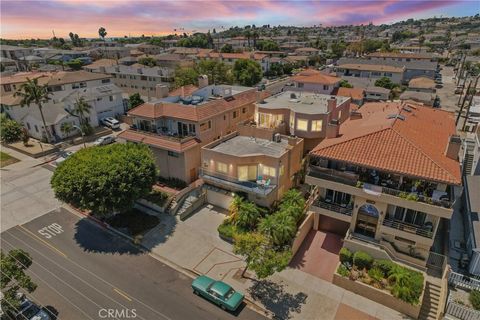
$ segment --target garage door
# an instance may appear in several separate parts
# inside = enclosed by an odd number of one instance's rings
[[[218,192],[213,190],[208,189],[207,192],[207,202],[211,204],[228,210],[229,207],[231,202],[232,202],[233,198],[229,193],[226,194],[222,192]]]
[[[332,218],[327,216],[321,215],[319,215],[319,230],[330,232],[337,234],[343,237],[348,229],[350,225],[350,223]]]

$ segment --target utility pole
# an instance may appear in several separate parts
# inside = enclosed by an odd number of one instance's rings
[[[457,109],[460,105],[460,102],[462,98],[463,93],[465,88],[466,81],[468,77],[469,74],[468,71],[464,78],[464,80],[462,86],[462,92],[459,97],[457,104]]]
[[[463,98],[463,101],[461,107],[457,116],[455,124],[458,125],[459,120],[461,116],[464,106],[468,96],[468,94],[470,90],[473,80],[470,80],[468,87]]]
[[[466,53],[463,57],[463,59],[460,70],[458,78],[456,85],[458,86],[459,83],[463,73],[464,63],[465,65]]]
[[[471,104],[472,104],[473,98],[475,95],[476,89],[480,76],[477,76],[475,82],[475,86],[474,84],[473,91],[475,91],[471,94],[469,102],[466,113],[464,120],[463,126],[462,127],[462,131],[465,131],[466,123],[469,116]]]

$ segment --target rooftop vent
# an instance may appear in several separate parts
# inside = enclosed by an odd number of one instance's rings
[[[410,113],[412,112],[412,109],[408,107],[403,107],[402,110],[403,110]]]
[[[404,120],[406,119],[405,116],[397,114],[391,114],[387,116],[387,119],[397,119]]]
[[[225,98],[224,96],[224,100],[228,102],[235,100],[236,99],[232,96],[226,96]]]
[[[291,99],[296,99],[297,97],[295,93],[291,93],[290,96]]]

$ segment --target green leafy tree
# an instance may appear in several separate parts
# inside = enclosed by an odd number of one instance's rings
[[[332,53],[336,59],[342,57],[344,52],[346,48],[346,44],[344,42],[338,41],[336,41],[332,43],[331,48]]]
[[[51,99],[47,84],[40,85],[37,78],[31,79],[27,77],[27,82],[23,83],[20,87],[18,91],[14,93],[14,97],[21,97],[20,103],[21,107],[28,106],[34,104],[38,107],[41,117],[46,136],[48,142],[52,141],[52,137],[49,128],[46,124],[43,112],[43,104],[48,102]]]
[[[18,141],[22,138],[23,131],[23,127],[20,124],[13,120],[8,118],[6,114],[5,113],[1,113],[0,118],[0,124],[1,128],[0,133],[1,141],[5,143],[12,143]]]
[[[149,67],[153,67],[156,66],[157,62],[153,57],[150,57],[146,56],[148,57],[143,57],[138,60],[138,63]]]
[[[385,88],[390,90],[396,87],[396,84],[393,83],[390,78],[387,77],[383,77],[375,81],[375,86]]]
[[[144,103],[145,102],[141,97],[139,93],[135,93],[131,95],[130,94],[128,101],[128,108],[129,110],[134,108]]]
[[[21,249],[14,249],[5,254],[2,250],[0,253],[0,284],[2,296],[1,303],[1,309],[5,314],[14,313],[19,309],[21,302],[17,294],[21,288],[29,293],[34,291],[37,286],[25,272],[32,265],[32,260],[29,254]]]
[[[235,254],[242,255],[245,259],[246,265],[242,273],[242,277],[244,277],[247,269],[250,269],[254,271],[259,279],[265,278],[275,273],[283,270],[287,267],[292,255],[291,251],[287,250],[278,252],[274,250],[268,238],[261,234],[255,233],[241,233],[235,235],[235,241],[233,250]]]
[[[291,241],[295,235],[297,230],[295,218],[291,215],[286,212],[277,212],[262,219],[259,225],[259,231],[266,236],[270,238],[275,245],[279,246],[284,245]]]
[[[196,66],[196,71],[198,75],[203,74],[208,75],[209,83],[222,84],[231,84],[233,81],[233,79],[231,67],[222,62],[214,60],[201,60]]]
[[[235,194],[232,201],[229,206],[229,219],[233,221],[234,223],[237,219],[239,210],[240,210],[240,207],[244,200],[243,199],[243,198],[236,194]]]
[[[69,61],[64,64],[69,67],[73,70],[77,71],[82,69],[83,63],[81,60],[77,59],[73,59]]]
[[[339,84],[341,86],[339,87],[349,88],[353,88],[353,84],[352,86],[347,80],[341,80]]]
[[[61,131],[67,138],[73,130],[73,127],[71,123],[66,122],[62,124],[60,130],[61,128]]]
[[[187,85],[196,84],[198,79],[198,73],[194,68],[188,67],[184,67],[180,68],[177,68],[175,72],[174,83],[174,87],[177,88]]]
[[[258,50],[265,51],[279,51],[280,49],[277,43],[271,40],[261,40],[263,41],[258,41],[256,47]]]
[[[230,44],[225,44],[221,49],[220,51],[223,53],[233,53],[234,51],[233,46]]]
[[[233,74],[236,81],[240,84],[244,86],[253,86],[257,84],[262,78],[262,71],[261,67],[259,63],[253,60],[245,59],[240,59],[235,62],[233,69]]]
[[[56,169],[51,180],[51,185],[57,198],[82,210],[91,210],[94,215],[105,216],[131,208],[136,200],[150,192],[152,186],[156,180],[157,172],[152,152],[145,144],[126,144],[112,144],[107,146],[86,148],[79,151],[67,159]]]

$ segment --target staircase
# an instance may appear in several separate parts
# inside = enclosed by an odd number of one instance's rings
[[[181,209],[178,209],[176,214],[178,215],[182,215],[192,204],[198,200],[197,196],[193,195],[189,195],[185,200],[180,208]]]
[[[437,320],[437,316],[438,308],[440,300],[440,293],[441,289],[439,285],[433,283],[427,280],[425,288],[425,291],[420,312],[418,319],[421,320]]]

